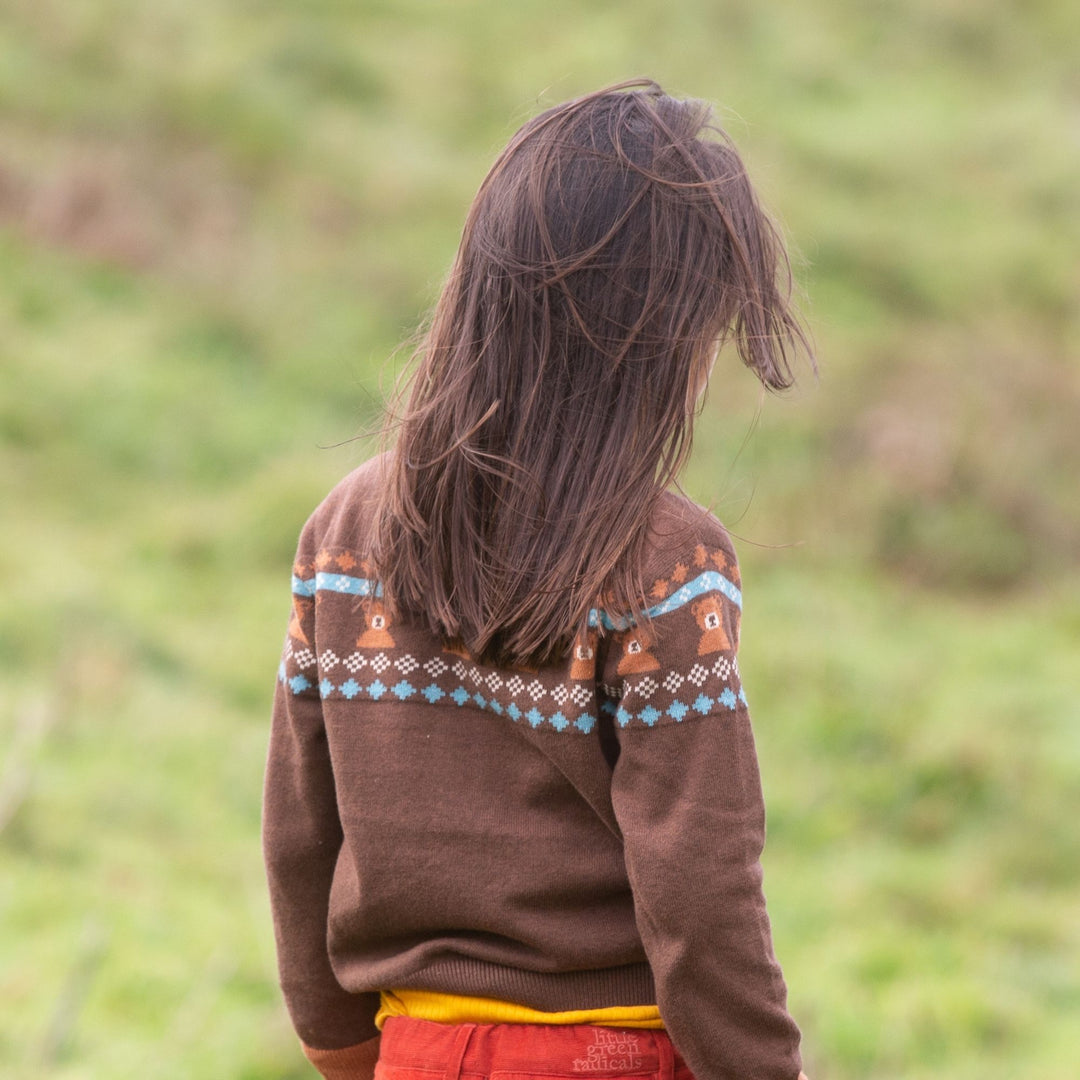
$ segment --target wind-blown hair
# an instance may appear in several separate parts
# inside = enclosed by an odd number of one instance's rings
[[[811,350],[789,303],[791,270],[778,233],[761,210],[738,154],[703,102],[673,99],[650,80],[635,80],[550,108],[524,125],[499,156],[470,207],[457,256],[419,348],[406,406],[391,424],[397,433],[370,538],[370,554],[392,609],[410,613],[484,663],[538,667],[564,658],[592,605],[633,612],[645,607],[641,560],[650,512],[689,454],[695,403],[717,346],[732,337],[744,362],[769,389],[784,389],[793,382],[791,360],[797,349]]]

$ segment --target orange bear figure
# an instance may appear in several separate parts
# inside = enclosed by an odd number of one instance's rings
[[[367,629],[358,638],[356,644],[358,648],[381,648],[394,647],[396,643],[387,628],[390,621],[382,601],[375,599],[364,606],[364,616]]]
[[[471,663],[475,663],[472,657],[472,653],[466,648],[460,637],[451,637],[443,643],[443,652],[450,652],[450,656],[459,657],[463,660],[467,660]]]
[[[725,650],[730,650],[732,646],[723,624],[721,600],[714,594],[705,597],[693,604],[692,609],[699,627],[702,631],[698,649],[698,656]]]
[[[597,631],[593,628],[586,627],[578,633],[573,646],[570,673],[570,678],[574,680],[592,680],[595,675],[596,659]]]
[[[473,661],[472,657],[460,638],[455,638],[444,641],[441,647],[443,651],[459,657],[468,661]]]
[[[292,607],[292,616],[289,623],[288,630],[289,635],[306,645],[311,644],[302,627],[301,613],[299,606],[299,598],[294,595]]]
[[[623,655],[616,668],[618,675],[635,674],[658,670],[660,666],[656,658],[650,650],[653,644],[651,636],[641,627],[633,627],[621,636]]]
[[[460,638],[445,639],[441,646],[442,651],[458,657],[474,664],[478,663]],[[539,670],[535,667],[523,664],[508,664],[506,669],[511,671],[534,674]]]

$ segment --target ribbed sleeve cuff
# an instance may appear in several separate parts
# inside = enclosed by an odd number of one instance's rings
[[[380,1035],[353,1046],[330,1050],[316,1049],[301,1043],[304,1053],[320,1073],[327,1080],[373,1080],[375,1067],[379,1055]]]

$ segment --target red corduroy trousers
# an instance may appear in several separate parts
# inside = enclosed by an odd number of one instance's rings
[[[658,1080],[695,1080],[665,1030],[613,1028],[584,1025],[488,1024],[446,1024],[393,1015],[384,1022],[374,1080],[458,1080],[465,1077],[489,1080],[555,1080],[562,1077],[651,1078]]]

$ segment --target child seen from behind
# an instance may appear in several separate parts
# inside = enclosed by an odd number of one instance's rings
[[[386,450],[347,476],[315,511],[302,531],[293,576],[293,608],[277,685],[264,799],[264,845],[284,998],[307,1055],[327,1079],[411,1080],[423,1068],[447,1075],[659,1075],[668,1080],[794,1080],[801,1075],[800,1032],[789,1014],[762,893],[763,799],[747,702],[738,666],[742,584],[730,537],[716,517],[677,491],[697,408],[719,350],[727,341],[767,388],[789,387],[795,353],[810,350],[790,305],[786,255],[733,147],[701,102],[672,98],[641,79],[563,103],[528,121],[497,159],[470,208],[456,260],[425,332],[406,400],[389,424]]]

